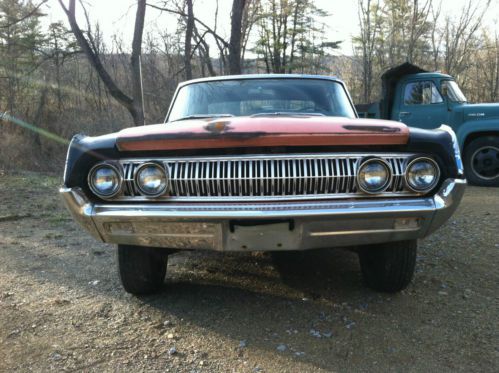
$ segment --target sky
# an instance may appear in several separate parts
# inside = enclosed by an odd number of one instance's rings
[[[113,34],[121,34],[123,40],[131,43],[133,31],[135,12],[135,0],[84,0],[91,20],[98,21],[105,39],[110,41]],[[328,24],[327,39],[331,41],[342,40],[341,48],[338,53],[348,55],[352,54],[352,37],[358,33],[358,29],[357,0],[315,0],[316,5],[331,14],[323,20]],[[165,15],[154,9],[148,8],[146,12],[146,30],[156,27],[174,32],[176,25],[176,17]],[[214,17],[216,5],[216,0],[194,0],[194,13],[196,17],[210,26],[214,24]],[[218,27],[221,34],[228,37],[230,29],[230,15],[232,0],[219,0],[219,18]],[[57,0],[50,0],[45,10],[47,14],[44,21],[48,23],[63,20],[67,26],[67,20],[59,5]],[[499,31],[499,0],[493,0],[485,16],[484,23],[493,30]],[[476,2],[477,0],[442,0],[442,15],[459,16],[459,10],[470,1]],[[82,9],[78,7],[77,14],[80,25],[83,29]],[[148,0],[152,3],[158,0]],[[487,0],[478,0],[482,2]]]

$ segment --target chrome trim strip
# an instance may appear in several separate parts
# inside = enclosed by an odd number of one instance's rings
[[[260,154],[238,155],[216,156],[197,156],[175,157],[137,158],[132,158],[120,159],[119,162],[135,162],[158,161],[169,161],[173,162],[182,161],[207,161],[218,160],[222,161],[245,160],[256,160],[285,159],[322,158],[332,159],[352,157],[359,158],[374,156],[384,158],[395,158],[416,156],[416,153],[386,153],[342,152],[334,153],[304,153],[282,154]]]
[[[359,235],[377,233],[389,233],[395,231],[395,230],[399,232],[403,231],[405,232],[416,231],[420,230],[420,226],[415,228],[403,228],[393,229],[395,228],[389,229],[370,229],[358,230],[336,231],[312,232],[309,235],[313,237],[329,237],[333,236],[352,235]]]
[[[393,198],[400,197],[417,197],[424,194],[405,191],[400,192],[386,192],[377,194],[351,193],[341,193],[297,195],[276,195],[263,197],[261,196],[200,196],[190,196],[180,197],[163,195],[164,197],[154,199],[152,198],[139,195],[131,197],[125,196],[107,201],[114,202],[155,202],[160,203],[169,202],[173,203],[180,202],[195,202],[199,203],[206,202],[219,202],[223,203],[234,202],[260,202],[283,201],[302,201],[352,199],[352,198],[359,199]]]
[[[435,205],[432,197],[427,198],[409,199],[367,200],[345,201],[284,202],[268,203],[250,203],[210,204],[201,205],[197,204],[158,204],[99,204],[94,206],[93,212],[95,217],[114,217],[125,216],[129,218],[134,217],[164,217],[173,220],[186,218],[191,219],[213,220],[220,219],[249,219],[260,218],[264,219],[275,218],[306,217],[335,216],[353,216],[373,213],[384,214],[422,212],[420,211],[430,212],[434,211]]]
[[[459,146],[459,145],[456,134],[450,126],[443,124],[437,129],[447,132],[450,136],[451,136],[453,149],[456,162],[457,172],[458,170],[458,176],[464,176],[464,167]]]

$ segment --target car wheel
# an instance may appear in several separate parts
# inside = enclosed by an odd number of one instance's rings
[[[380,244],[368,245],[361,247],[359,251],[359,257],[363,278],[368,287],[378,291],[389,292],[396,292],[405,289],[412,280],[415,268],[417,247],[417,240],[393,242]]]
[[[473,185],[484,186],[499,186],[499,137],[488,136],[478,138],[470,142],[465,149],[464,159],[464,163],[467,180]]]
[[[135,295],[150,294],[159,290],[163,284],[167,268],[168,250],[159,248],[135,246],[131,245],[118,245],[118,266],[121,283],[126,291]]]

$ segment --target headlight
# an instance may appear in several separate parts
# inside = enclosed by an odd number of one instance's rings
[[[121,189],[122,178],[120,173],[116,167],[112,165],[108,164],[100,164],[93,167],[90,172],[88,178],[88,182],[89,186],[93,193],[100,197],[109,198],[115,196]]]
[[[164,167],[158,164],[154,163],[145,163],[140,166],[136,171],[135,180],[137,187],[142,194],[146,196],[153,197],[161,195],[166,192],[167,184],[167,176]]]
[[[357,181],[358,186],[363,192],[371,194],[380,193],[387,189],[391,181],[392,174],[390,165],[385,161],[379,158],[373,158],[362,162],[358,170]]]
[[[416,192],[426,192],[432,189],[438,181],[440,174],[439,168],[435,161],[429,158],[416,158],[409,163],[406,169],[406,183],[409,188]]]

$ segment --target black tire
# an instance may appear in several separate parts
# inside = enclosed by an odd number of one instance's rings
[[[464,166],[467,180],[471,184],[479,186],[488,186],[490,187],[499,186],[499,137],[493,136],[484,136],[472,140],[466,147],[464,151]]]
[[[129,293],[137,295],[151,294],[158,291],[163,284],[165,277],[167,268],[168,250],[159,248],[135,246],[129,245],[118,245],[118,268],[121,281],[124,289]]]
[[[405,289],[412,280],[415,268],[417,248],[417,240],[410,240],[408,241],[403,241],[363,246],[359,250],[359,257],[363,278],[367,286],[375,290],[385,292],[396,292]]]

